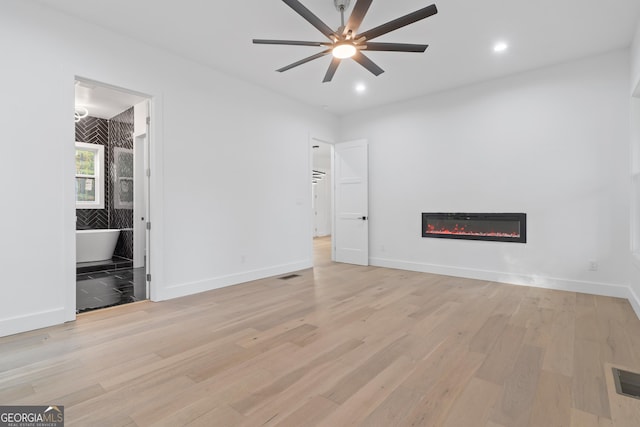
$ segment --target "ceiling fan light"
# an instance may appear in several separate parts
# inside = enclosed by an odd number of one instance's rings
[[[356,54],[357,49],[353,44],[349,43],[340,43],[335,46],[332,51],[333,56],[340,59],[349,58]]]

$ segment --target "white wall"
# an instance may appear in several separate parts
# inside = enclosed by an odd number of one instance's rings
[[[632,40],[630,48],[631,76],[630,82],[631,84],[631,91],[633,92],[638,89],[637,95],[640,96],[640,89],[637,87],[640,83],[640,23],[639,23],[633,40]]]
[[[629,61],[627,50],[537,70],[343,117],[341,121],[340,140],[366,138],[370,144],[370,254],[371,264],[499,281],[628,297],[629,189],[628,143],[629,139]],[[528,216],[528,244],[421,238],[421,212],[526,212]],[[587,271],[591,260],[597,261],[599,268],[597,272]]]
[[[32,4],[13,0],[0,3],[0,47],[4,63],[0,85],[0,175],[3,205],[0,215],[2,279],[0,286],[0,336],[63,322],[75,318],[75,251],[73,145],[74,78],[78,76],[152,95],[152,187],[151,194],[153,299],[160,300],[311,266],[310,169],[309,134],[335,141],[336,119],[331,115],[189,61]]]
[[[634,307],[640,317],[640,24],[639,24],[633,41],[630,48],[630,61],[631,83],[630,92],[632,97],[630,102],[631,108],[631,132],[630,155],[631,179],[633,184],[630,195],[630,199],[632,207],[631,211],[631,215],[632,252],[630,258],[631,269],[630,274],[630,286],[637,302]]]

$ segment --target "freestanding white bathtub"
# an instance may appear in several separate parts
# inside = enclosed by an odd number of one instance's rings
[[[120,229],[92,229],[90,230],[76,230],[76,262],[86,262],[108,260],[112,258],[118,239],[120,233]]]

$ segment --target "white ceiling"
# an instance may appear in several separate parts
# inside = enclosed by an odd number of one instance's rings
[[[390,103],[446,89],[629,46],[640,14],[640,0],[483,0],[437,0],[438,14],[380,37],[375,41],[388,42],[425,43],[430,45],[425,54],[370,51],[367,55],[387,72],[377,77],[349,59],[342,62],[332,82],[321,83],[331,58],[321,58],[283,73],[273,71],[323,49],[314,47],[253,45],[252,38],[326,41],[324,36],[280,0],[213,1],[197,0],[168,1],[148,0],[33,0],[85,20],[165,49],[315,106],[323,107],[334,113],[342,113]],[[373,1],[360,29],[366,30],[431,4],[433,0],[408,0]],[[303,4],[332,28],[338,28],[340,20],[331,0],[300,0]],[[507,52],[497,56],[492,50],[492,45],[501,39],[511,46]],[[364,83],[368,89],[361,95],[354,91],[355,83]]]
[[[137,104],[148,98],[141,96],[107,87],[88,81],[76,81],[75,90],[75,103],[76,109],[81,108],[85,108],[90,116],[105,119],[110,119]]]

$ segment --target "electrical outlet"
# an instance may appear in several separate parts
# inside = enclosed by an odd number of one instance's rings
[[[590,261],[589,264],[589,271],[597,271],[598,269],[598,265],[597,261]]]

